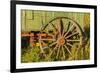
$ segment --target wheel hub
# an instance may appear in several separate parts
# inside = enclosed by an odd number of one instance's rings
[[[60,45],[64,45],[65,44],[65,40],[64,37],[62,37],[58,39],[58,44]]]

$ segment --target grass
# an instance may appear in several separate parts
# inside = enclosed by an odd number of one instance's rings
[[[55,58],[55,54],[54,56],[53,54],[51,58],[44,58],[44,57],[40,55],[40,50],[39,46],[36,46],[32,48],[28,47],[29,48],[23,48],[21,54],[21,62],[24,63],[37,62],[52,61],[50,60],[55,61],[61,61],[61,58],[57,59]],[[72,56],[67,53],[66,53],[69,57],[70,58],[66,59],[66,61],[71,60],[85,60],[90,59],[90,43],[89,45],[90,41],[88,41],[87,45],[79,49],[81,50],[77,51],[77,47],[76,49],[75,45],[73,46],[71,50]],[[49,49],[48,51],[50,51]]]

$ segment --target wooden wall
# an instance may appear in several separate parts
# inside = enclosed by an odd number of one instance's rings
[[[21,24],[22,32],[27,31],[39,31],[43,25],[44,27],[48,22],[54,18],[59,17],[68,17],[72,19],[73,19],[78,22],[83,30],[84,30],[85,27],[88,28],[90,24],[90,14],[88,13],[83,13],[79,12],[81,13],[77,12],[59,12],[45,11],[38,11],[34,10],[36,11],[30,10],[22,10],[21,13]]]

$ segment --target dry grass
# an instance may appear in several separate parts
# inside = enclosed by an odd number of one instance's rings
[[[40,56],[40,51],[39,46],[37,46],[33,48],[28,47],[30,48],[26,48],[22,49],[21,60],[21,62],[25,63],[32,62],[38,62],[49,61],[53,60],[52,61],[61,61],[61,59],[57,59],[55,60],[55,56],[52,56],[52,58],[48,58],[48,59]],[[66,59],[66,61],[71,60],[85,60],[90,59],[90,41],[88,41],[87,45],[83,47],[78,50],[74,45],[71,51],[72,55],[72,56],[67,53],[66,53],[69,57],[70,58]],[[49,49],[48,51],[50,51]]]

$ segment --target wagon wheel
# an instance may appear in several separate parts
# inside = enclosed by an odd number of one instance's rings
[[[40,36],[40,40],[39,38],[41,52],[46,60],[47,61],[63,60],[68,60],[69,58],[73,58],[73,56],[71,50],[71,49],[75,49],[74,45],[75,47],[76,45],[76,48],[80,47],[81,44],[82,46],[82,38],[83,32],[81,28],[77,22],[69,18],[65,17],[59,17],[55,18],[49,22],[49,23],[44,26],[40,33],[41,34]]]

